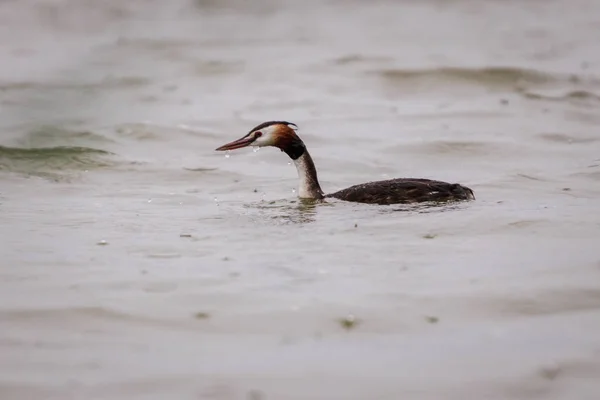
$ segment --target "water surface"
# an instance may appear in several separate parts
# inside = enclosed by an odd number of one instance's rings
[[[466,399],[596,399],[600,390],[600,309],[600,135],[599,5],[591,0],[536,2],[507,1],[346,2],[236,1],[59,2],[5,2],[0,5],[0,201],[0,323],[0,394],[6,399]],[[213,149],[242,135],[263,120],[283,119],[295,122],[316,163],[323,188],[329,193],[357,183],[396,177],[422,177],[458,182],[475,190],[476,202],[436,208],[360,205],[337,201],[315,204],[296,199],[297,171],[278,149],[241,150],[225,155]]]

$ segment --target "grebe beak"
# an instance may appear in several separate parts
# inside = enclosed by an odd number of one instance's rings
[[[220,151],[231,150],[242,148],[247,146],[254,142],[255,138],[251,136],[248,135],[244,137],[221,146],[216,149],[216,151]]]

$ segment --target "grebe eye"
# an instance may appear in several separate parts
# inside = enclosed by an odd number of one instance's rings
[[[255,132],[255,138],[261,137],[262,136],[262,132],[258,131],[259,132]]]

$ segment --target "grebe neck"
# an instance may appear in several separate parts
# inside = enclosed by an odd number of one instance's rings
[[[301,155],[293,160],[297,169],[299,180],[299,186],[298,195],[300,198],[311,199],[323,199],[324,195],[319,183],[315,166],[313,161],[310,155],[305,148]]]

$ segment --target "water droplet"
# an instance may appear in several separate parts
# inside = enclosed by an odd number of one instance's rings
[[[293,188],[292,191],[292,193],[296,193],[296,189]]]
[[[229,158],[230,156],[229,152],[228,151],[225,155],[225,158]]]
[[[287,164],[290,165],[291,165],[291,162],[289,160]]]
[[[218,198],[216,197],[214,197],[214,201],[217,202],[218,202]]]
[[[96,244],[99,245],[103,246],[108,244],[109,243],[105,240],[101,240]]]
[[[253,147],[253,152],[255,153],[259,151],[260,149],[260,147]]]
[[[148,201],[146,202],[151,203],[152,201],[152,199],[148,199]]]

